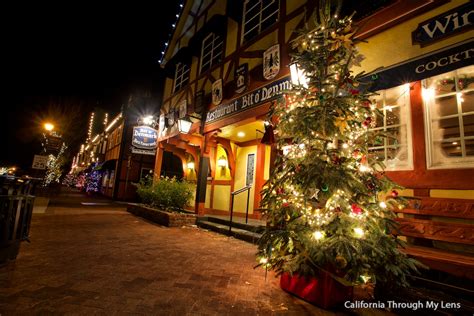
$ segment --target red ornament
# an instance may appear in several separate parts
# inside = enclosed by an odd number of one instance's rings
[[[363,123],[362,124],[364,127],[368,127],[371,123],[372,122],[372,118],[371,117],[367,117]]]
[[[367,101],[363,101],[362,103],[362,106],[366,108],[369,108],[371,104],[371,102],[366,100]]]
[[[288,202],[286,202],[282,204],[282,207],[286,208],[287,207],[290,205]]]
[[[352,212],[353,213],[357,215],[360,215],[362,213],[362,209],[356,204],[354,202],[351,206]]]
[[[281,195],[284,194],[284,189],[283,188],[279,188],[276,190],[277,194]]]
[[[357,89],[351,89],[350,92],[352,95],[357,95],[361,92]]]
[[[298,173],[300,170],[301,172],[301,166],[299,165],[298,164],[295,168],[295,172]]]
[[[398,197],[399,194],[397,190],[392,190],[391,194],[393,198],[394,196],[394,198]]]

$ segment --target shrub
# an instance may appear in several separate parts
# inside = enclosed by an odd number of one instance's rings
[[[145,180],[141,180],[140,183],[136,184],[138,194],[143,203],[154,207],[158,207],[167,211],[172,210],[176,211],[179,210],[183,210],[185,206],[188,206],[190,201],[193,196],[193,185],[184,180],[179,181],[175,178],[162,177],[159,179],[154,181],[150,178],[146,178]]]

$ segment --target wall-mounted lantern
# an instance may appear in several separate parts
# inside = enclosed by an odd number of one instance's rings
[[[217,161],[217,166],[223,168],[227,167],[228,163],[227,159],[223,154]]]
[[[195,168],[195,163],[193,161],[189,161],[187,164],[187,168],[190,170],[194,170]]]
[[[304,70],[299,68],[299,66],[296,62],[290,65],[290,67],[291,81],[293,85],[299,85],[308,88],[308,78],[307,78]]]
[[[192,121],[186,115],[186,117],[178,119],[178,128],[179,132],[184,134],[188,134],[190,130],[192,125]]]

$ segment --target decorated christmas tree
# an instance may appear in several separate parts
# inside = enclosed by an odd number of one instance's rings
[[[383,172],[384,164],[368,151],[368,146],[377,137],[391,137],[370,130],[380,113],[371,99],[375,95],[368,92],[368,87],[359,83],[361,74],[353,75],[350,68],[363,60],[356,47],[355,28],[351,17],[339,18],[336,12],[331,12],[329,2],[322,1],[318,10],[293,42],[294,53],[292,57],[292,81],[299,74],[299,82],[295,82],[281,102],[277,102],[270,115],[277,121],[275,129],[278,152],[273,171],[263,191],[262,209],[268,220],[267,228],[260,241],[258,256],[259,264],[268,269],[273,269],[279,274],[287,272],[292,274],[317,276],[321,272],[328,273],[343,284],[355,284],[370,281],[384,288],[391,286],[406,286],[408,274],[417,270],[417,261],[406,257],[400,250],[402,243],[395,235],[397,228],[394,209],[403,207],[403,200],[397,195],[399,187],[388,179]]]

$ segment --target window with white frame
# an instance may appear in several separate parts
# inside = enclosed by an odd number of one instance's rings
[[[412,147],[411,142],[410,90],[409,84],[400,86],[376,92],[379,94],[375,97],[376,107],[384,115],[378,115],[370,131],[374,132],[375,136],[373,140],[369,145],[369,152],[383,162],[387,170],[408,170],[413,169]]]
[[[469,66],[460,69],[427,79],[423,81],[423,99],[425,107],[425,134],[427,146],[427,167],[431,169],[444,168],[469,168],[474,166],[474,66]]]
[[[189,66],[184,63],[178,63],[176,66],[175,78],[174,83],[174,88],[173,92],[177,92],[178,91],[186,85],[189,81],[189,73],[190,69]]]
[[[222,58],[223,50],[223,40],[218,34],[211,33],[203,40],[201,53],[201,57],[200,74],[207,70],[211,68],[212,66],[217,64],[221,62]]]
[[[242,42],[247,41],[255,37],[263,31],[278,21],[279,9],[279,0],[247,0],[244,2],[243,15],[243,25]]]

